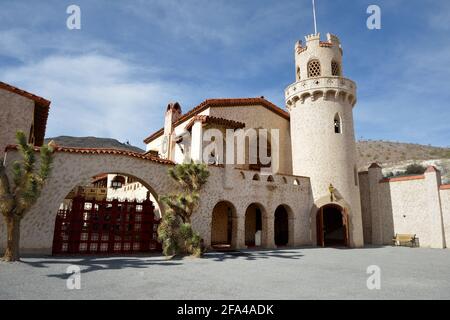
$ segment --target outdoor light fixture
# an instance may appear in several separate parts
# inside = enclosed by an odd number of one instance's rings
[[[118,189],[122,187],[124,183],[124,178],[122,176],[116,175],[111,182],[111,188],[116,189]]]

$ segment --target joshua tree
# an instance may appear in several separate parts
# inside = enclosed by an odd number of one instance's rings
[[[21,221],[38,198],[42,189],[44,183],[50,174],[53,148],[49,145],[40,148],[40,166],[39,170],[35,170],[36,159],[34,147],[28,144],[25,134],[18,130],[16,137],[18,144],[18,148],[22,156],[21,161],[15,161],[13,165],[11,174],[12,182],[10,181],[3,163],[0,163],[0,212],[4,216],[7,228],[7,247],[3,260],[8,261],[16,261],[20,259],[19,243],[20,243],[20,225]]]
[[[199,199],[199,193],[203,185],[206,183],[209,175],[206,164],[190,163],[177,164],[174,168],[169,169],[168,173],[171,178],[176,181],[180,189],[180,193],[162,196],[161,200],[166,207],[166,211],[164,215],[158,231],[159,238],[163,245],[163,250],[164,254],[169,255],[176,254],[180,252],[193,254],[199,256],[201,253],[201,237],[191,229],[191,217],[198,205]]]

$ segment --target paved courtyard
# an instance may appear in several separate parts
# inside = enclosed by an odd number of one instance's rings
[[[93,257],[59,258],[46,256],[26,257],[21,263],[7,264],[0,262],[0,299],[450,299],[450,250],[383,247],[359,249],[306,248],[262,251],[245,251],[233,253],[208,253],[204,259],[189,258],[168,260],[161,256],[121,257]],[[65,272],[69,265],[78,265],[81,270],[81,290],[68,290],[66,284],[69,275]],[[369,276],[366,272],[369,265],[378,265],[381,270],[381,290],[368,290],[366,283]]]

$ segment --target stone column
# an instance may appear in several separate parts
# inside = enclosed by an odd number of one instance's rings
[[[371,217],[372,231],[372,245],[383,245],[383,222],[382,211],[380,207],[379,196],[379,185],[380,181],[383,177],[382,173],[382,169],[377,163],[373,163],[368,170],[369,180],[370,202]]]
[[[233,227],[232,238],[232,247],[236,249],[246,249],[245,242],[245,212],[242,214],[238,213],[235,217],[233,217],[232,229]]]
[[[441,178],[440,171],[433,166],[429,166],[424,174],[425,178],[427,197],[427,209],[430,219],[429,221],[431,237],[431,242],[430,244],[432,248],[445,248],[444,228],[443,219],[440,200],[439,189],[441,182]]]
[[[262,247],[271,249],[276,248],[274,237],[274,218],[273,216],[269,216],[264,218],[264,222],[263,229],[264,230],[263,234],[264,238],[263,240]]]
[[[292,216],[294,215],[289,214],[288,219],[288,246],[293,247],[297,245],[296,241],[295,232],[296,228],[295,224],[296,222],[295,217]]]

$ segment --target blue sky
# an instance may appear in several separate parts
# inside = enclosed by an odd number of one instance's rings
[[[293,50],[296,41],[313,32],[310,0],[147,0],[31,1],[1,0],[0,23],[0,79],[52,100],[47,136],[66,135],[111,137],[143,147],[142,139],[162,126],[164,108],[169,101],[178,100],[185,112],[207,98],[264,96],[284,109],[283,89],[294,81],[295,73]],[[446,0],[317,0],[318,27],[323,36],[328,32],[339,35],[344,49],[344,75],[358,83],[358,103],[355,110],[356,137],[449,146],[450,142],[450,36],[450,2]],[[82,29],[70,31],[66,27],[66,8],[72,4],[80,5],[82,14]],[[367,8],[371,4],[378,4],[382,11],[382,30],[371,31],[366,28]]]

